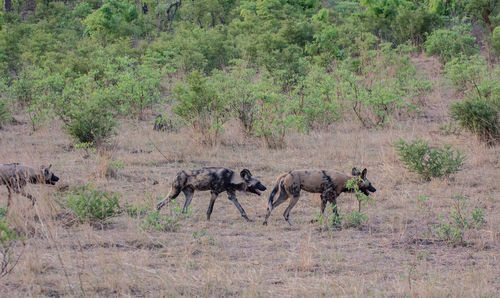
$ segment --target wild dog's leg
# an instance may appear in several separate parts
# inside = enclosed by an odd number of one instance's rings
[[[300,197],[298,194],[296,195],[294,195],[289,205],[286,209],[283,215],[286,221],[292,226],[292,224],[290,220],[289,219],[289,214],[291,210],[296,204],[298,201]]]
[[[335,214],[336,216],[340,215],[338,213],[338,209],[336,199],[338,196],[338,194],[334,192],[332,196],[328,199],[329,203],[330,201],[332,205],[332,210]]]
[[[20,193],[24,196],[30,200],[31,200],[32,204],[33,207],[35,203],[35,198],[30,194],[24,191],[26,190],[22,189],[21,189]]]
[[[274,209],[281,204],[287,200],[288,198],[289,197],[287,192],[283,189],[281,189],[278,198],[275,202],[274,201],[271,207],[272,207],[270,210],[268,206],[267,213],[265,219],[265,220],[263,223],[263,225],[267,225],[267,222],[270,215],[273,209]]]
[[[194,194],[194,189],[190,188],[187,188],[183,190],[183,192],[186,198],[184,206],[181,213],[186,214],[189,206],[191,202],[192,198]]]
[[[207,212],[207,220],[209,221],[212,213],[215,201],[218,195],[219,194],[211,190],[211,198]]]
[[[8,195],[7,210],[8,211],[10,207],[11,201],[12,191],[10,187],[8,186],[7,185]]]
[[[176,198],[180,193],[182,189],[181,187],[176,185],[172,185],[170,190],[169,193],[166,198],[161,201],[157,203],[157,209],[158,211],[168,202]]]
[[[243,218],[250,222],[253,221],[249,219],[246,214],[244,210],[237,200],[234,191],[227,191],[228,195],[228,198],[234,203],[236,207],[240,212]]]

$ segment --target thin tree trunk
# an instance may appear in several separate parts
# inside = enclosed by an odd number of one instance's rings
[[[7,12],[11,12],[12,10],[12,0],[4,0],[4,10]]]

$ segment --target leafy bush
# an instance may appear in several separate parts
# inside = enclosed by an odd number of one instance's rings
[[[344,227],[349,228],[359,228],[361,227],[367,222],[368,218],[366,215],[361,212],[357,210],[353,210],[350,214],[346,214],[345,218]]]
[[[332,206],[328,201],[324,214],[318,213],[313,220],[313,222],[318,222],[322,230],[335,230],[351,228],[360,228],[367,223],[368,217],[363,213],[357,210],[354,210],[350,213],[345,213],[336,206]],[[337,213],[334,211],[337,210]]]
[[[445,67],[446,76],[452,83],[456,89],[469,95],[481,96],[486,95],[486,91],[482,84],[488,76],[489,71],[488,64],[485,58],[479,55],[469,56],[460,55],[459,57],[454,58],[447,63]]]
[[[0,97],[0,129],[1,129],[3,125],[10,122],[12,118],[9,111],[7,102],[2,100]]]
[[[318,222],[322,230],[338,230],[342,228],[342,224],[344,220],[341,209],[338,209],[338,206],[334,206],[328,201],[323,214],[319,213],[316,214],[312,222]],[[337,212],[336,214],[335,209]]]
[[[347,189],[353,191],[357,200],[358,200],[358,213],[362,212],[361,211],[361,206],[363,202],[367,202],[371,200],[370,196],[366,195],[361,191],[359,189],[359,185],[363,180],[359,177],[353,177],[347,181],[346,186]]]
[[[222,130],[222,126],[228,118],[227,109],[215,85],[199,71],[195,70],[188,75],[186,79],[186,85],[178,85],[174,91],[174,96],[178,103],[174,108],[174,112],[190,125],[195,132],[199,134],[200,139],[205,143],[211,145],[215,145]]]
[[[4,218],[0,218],[0,278],[5,276],[11,272],[17,264],[22,254],[22,251],[16,253],[15,246],[17,241],[21,240],[17,232],[10,228],[6,219]]]
[[[4,218],[7,214],[7,209],[3,207],[0,207],[0,219]]]
[[[151,209],[147,206],[141,205],[132,205],[128,203],[125,203],[124,209],[126,214],[130,216],[131,217],[138,218],[143,216],[147,214],[150,210]]]
[[[475,42],[476,39],[470,34],[470,28],[454,28],[454,30],[440,29],[433,31],[429,36],[424,45],[426,50],[427,55],[439,55],[440,61],[444,63],[449,61],[454,57],[456,57],[462,54],[469,56],[478,52]]]
[[[498,117],[499,109],[488,101],[480,99],[468,99],[463,101],[453,103],[450,110],[451,117],[458,122],[460,126],[468,130],[479,137],[480,140],[484,141],[489,145],[493,145],[498,139],[500,135],[500,125]]]
[[[500,55],[500,26],[497,26],[494,30],[491,37],[491,45],[493,49],[497,55]]]
[[[73,108],[71,113],[68,118],[70,119],[67,124],[66,128],[68,132],[74,139],[80,143],[91,143],[96,146],[99,146],[105,142],[114,132],[116,123],[112,114],[107,108],[97,101],[91,101],[89,102],[84,102],[77,107]]]
[[[72,210],[80,222],[101,223],[105,223],[106,220],[121,213],[121,211],[118,200],[118,195],[95,189],[90,185],[77,189],[69,195],[66,201],[66,206],[71,210]]]
[[[170,216],[167,214],[163,214],[156,210],[154,210],[147,215],[141,229],[148,230],[153,230],[161,232],[173,232],[177,231],[180,225],[179,218],[175,216]]]
[[[465,240],[466,230],[477,230],[486,224],[484,210],[476,206],[472,210],[468,203],[466,197],[461,195],[455,195],[452,197],[453,203],[453,208],[451,213],[445,218],[441,213],[439,216],[441,222],[437,225],[433,225],[432,230],[433,233],[438,239],[446,241],[451,244],[456,245],[463,245],[468,243]]]
[[[407,166],[410,171],[418,174],[426,180],[431,180],[431,178],[446,177],[459,171],[465,159],[460,150],[453,151],[450,146],[445,145],[443,148],[434,148],[429,146],[427,141],[417,139],[410,143],[401,139],[395,146],[402,162]]]

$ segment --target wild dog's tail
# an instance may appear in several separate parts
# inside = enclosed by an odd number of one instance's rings
[[[272,210],[272,206],[273,204],[274,198],[280,189],[280,187],[282,183],[283,178],[287,175],[286,174],[282,174],[284,175],[279,176],[273,189],[272,190],[268,199],[268,209],[271,210]]]

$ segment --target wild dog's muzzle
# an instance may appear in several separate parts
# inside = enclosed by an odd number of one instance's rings
[[[45,182],[47,183],[45,184],[48,184],[55,185],[58,180],[59,182],[59,177],[56,176],[52,174],[49,180]]]
[[[369,187],[363,190],[363,193],[368,196],[369,196],[370,192],[374,193],[375,191],[376,193],[376,188],[374,188],[371,184]]]
[[[265,191],[267,188],[263,185],[260,183],[257,184],[257,185],[249,187],[248,190],[249,192],[254,193],[260,196],[261,195],[261,191]]]

